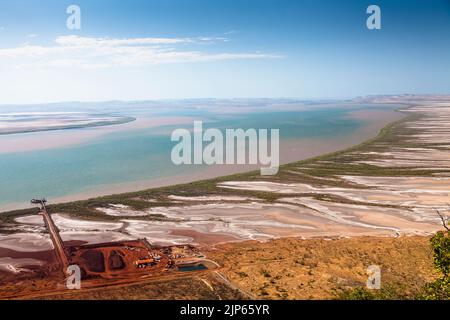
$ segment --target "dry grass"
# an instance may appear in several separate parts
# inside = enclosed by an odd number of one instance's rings
[[[382,271],[382,286],[394,288],[400,292],[402,297],[413,298],[423,284],[432,280],[437,276],[432,265],[431,251],[428,237],[377,238],[371,237],[333,240],[313,239],[308,240],[288,239],[275,240],[266,243],[250,242],[226,244],[218,246],[217,250],[207,253],[211,258],[224,265],[223,273],[242,288],[260,298],[267,299],[331,299],[336,298],[336,290],[364,286],[367,279],[366,271],[368,266],[375,264],[380,266]]]

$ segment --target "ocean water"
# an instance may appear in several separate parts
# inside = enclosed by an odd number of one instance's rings
[[[174,166],[170,158],[171,151],[175,143],[170,141],[170,135],[173,129],[180,127],[192,129],[191,125],[165,126],[154,128],[115,132],[100,136],[80,144],[43,150],[9,153],[0,153],[0,211],[12,204],[20,204],[24,206],[32,197],[46,197],[50,199],[64,197],[69,195],[93,192],[98,188],[113,184],[130,183],[138,181],[150,181],[154,179],[172,177],[201,170],[200,166]],[[280,112],[242,113],[236,115],[200,114],[196,113],[196,117],[203,116],[206,120],[204,127],[215,127],[220,129],[233,128],[279,128],[281,140],[303,138],[319,138],[323,139],[350,136],[368,123],[348,116],[349,111],[372,109],[387,107],[363,106],[333,106],[326,108],[312,108],[305,110]],[[76,135],[84,129],[70,129],[69,133]],[[193,115],[187,111],[182,115]],[[34,133],[38,138],[40,133]]]

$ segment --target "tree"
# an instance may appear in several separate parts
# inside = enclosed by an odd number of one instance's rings
[[[436,211],[442,222],[443,227],[446,229],[446,232],[439,231],[430,239],[433,250],[433,261],[435,268],[439,271],[443,273],[444,277],[448,277],[450,272],[450,230],[447,225],[448,221],[448,218],[443,216],[437,209]]]
[[[440,231],[433,236],[430,241],[433,249],[433,262],[435,267],[438,271],[442,272],[445,277],[448,277],[450,272],[450,231],[444,232]]]
[[[427,284],[424,288],[422,293],[419,298],[430,300],[439,300],[450,299],[450,229],[448,225],[449,218],[445,217],[437,210],[436,210],[439,217],[440,217],[442,224],[446,231],[438,231],[430,240],[433,251],[433,263],[437,271],[442,272],[442,277],[434,282]]]

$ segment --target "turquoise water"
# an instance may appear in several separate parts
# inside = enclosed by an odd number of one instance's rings
[[[170,141],[170,133],[176,127],[165,127],[112,133],[94,139],[81,145],[38,151],[0,154],[0,207],[14,203],[27,203],[30,198],[44,196],[51,199],[75,194],[88,193],[101,186],[171,177],[198,170],[196,166],[176,166],[172,164],[170,157],[171,150],[175,143]],[[348,110],[345,106],[325,109],[300,111],[242,114],[231,116],[207,115],[210,122],[204,127],[231,128],[279,128],[281,139],[337,137],[351,135],[359,128],[365,125],[364,122],[347,117]],[[84,129],[70,130],[76,135],[78,131]],[[192,129],[192,126],[176,126]]]
[[[179,267],[178,270],[184,272],[198,271],[203,270],[207,270],[207,267],[201,264],[200,265],[190,266]]]

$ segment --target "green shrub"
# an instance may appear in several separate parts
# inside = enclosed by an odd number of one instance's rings
[[[433,262],[435,267],[439,272],[443,273],[444,277],[448,277],[450,272],[450,232],[438,232],[432,237],[430,241],[433,249]]]
[[[418,299],[431,300],[449,300],[450,298],[450,231],[445,232],[438,232],[432,237],[430,241],[433,251],[433,262],[436,270],[442,273],[442,277],[434,282],[425,285],[418,297]],[[446,226],[445,222],[443,226]]]
[[[423,289],[421,293],[418,297],[418,299],[425,300],[450,300],[450,278],[447,276],[426,285]]]

